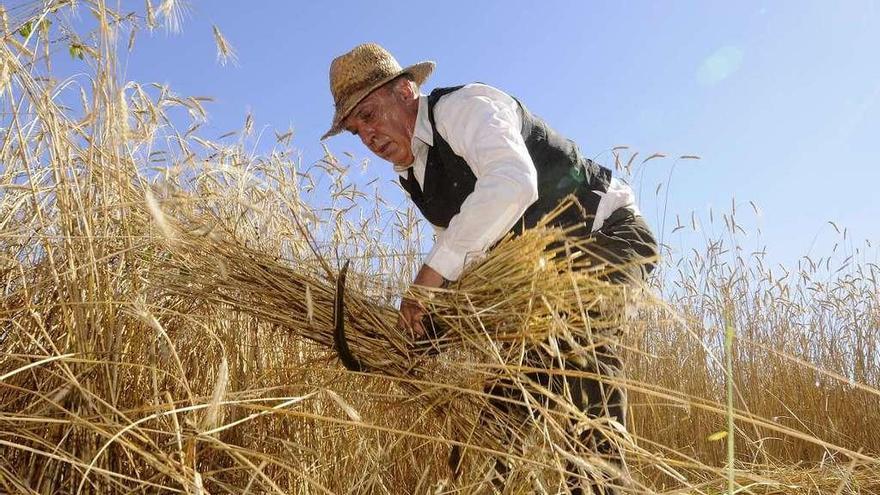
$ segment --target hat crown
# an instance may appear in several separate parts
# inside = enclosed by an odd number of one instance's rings
[[[357,46],[347,53],[336,58],[332,61],[330,69],[330,85],[335,104],[338,108],[352,95],[372,86],[377,82],[393,76],[401,72],[402,68],[395,58],[389,52],[379,45],[374,43],[366,43]]]
[[[425,61],[403,68],[389,52],[376,43],[366,43],[357,46],[350,51],[334,59],[330,67],[330,89],[334,100],[335,112],[331,128],[322,136],[322,140],[339,133],[342,129],[342,122],[355,106],[377,88],[399,76],[406,75],[417,85],[421,85],[429,76],[435,66],[434,62]]]

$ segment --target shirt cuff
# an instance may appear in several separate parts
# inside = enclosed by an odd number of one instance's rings
[[[480,258],[479,253],[461,253],[444,246],[439,243],[435,243],[431,251],[426,258],[424,263],[436,271],[447,280],[452,281],[456,281],[461,275],[466,265]]]

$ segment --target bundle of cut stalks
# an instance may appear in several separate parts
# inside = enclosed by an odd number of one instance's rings
[[[464,341],[489,334],[494,342],[527,338],[537,343],[545,341],[563,323],[584,325],[585,313],[594,313],[589,322],[590,329],[577,331],[601,334],[603,329],[616,329],[622,324],[621,311],[597,311],[596,305],[625,304],[625,288],[602,281],[599,276],[616,269],[605,264],[585,269],[589,261],[576,255],[589,247],[590,240],[570,238],[559,228],[538,227],[523,237],[508,239],[493,250],[491,256],[469,269],[451,289],[421,290],[414,286],[408,297],[416,298],[429,309],[436,323],[444,329],[443,336],[415,346],[412,337],[395,328],[397,313],[395,306],[381,304],[365,295],[369,290],[367,276],[348,275],[356,289],[346,292],[348,337],[355,353],[370,369],[397,376],[406,376],[418,370],[419,360],[426,352],[455,347]],[[249,248],[235,239],[219,235],[214,227],[201,226],[188,232],[178,229],[171,233],[174,240],[168,249],[173,255],[164,258],[157,286],[172,295],[225,305],[280,326],[298,336],[329,348],[334,348],[334,302],[339,288],[337,284],[338,271],[332,268],[330,261],[316,257],[318,272],[287,261],[279,261],[279,255]],[[474,327],[469,319],[475,313],[479,314],[479,327]]]
[[[508,439],[522,435],[516,430],[522,418],[508,418],[509,426],[480,424],[479,417],[489,406],[482,390],[499,373],[512,376],[516,387],[533,388],[515,369],[528,367],[521,359],[534,348],[543,348],[549,357],[561,359],[560,347],[589,361],[592,352],[580,343],[589,339],[593,348],[617,344],[615,332],[624,324],[622,307],[627,303],[626,288],[599,279],[612,267],[603,264],[591,268],[582,250],[589,249],[589,240],[570,238],[559,228],[540,227],[500,243],[486,259],[469,269],[452,289],[420,290],[409,294],[425,305],[443,335],[418,342],[396,327],[397,310],[366,295],[365,277],[348,276],[354,284],[346,291],[345,340],[366,372],[391,377],[443,423],[451,424],[453,438],[467,439],[471,446],[503,454]],[[208,303],[237,311],[274,325],[298,338],[314,342],[332,359],[338,349],[334,302],[342,288],[329,261],[317,256],[312,261],[323,273],[280,259],[278,254],[251,249],[214,226],[187,219],[187,230],[164,219],[170,255],[163,258],[154,286],[163,296]],[[592,421],[569,405],[555,416],[557,434],[565,434],[567,421]],[[528,407],[542,409],[552,391],[533,389],[534,403]],[[550,396],[551,401],[567,405],[569,401]],[[464,383],[471,383],[465,394]]]

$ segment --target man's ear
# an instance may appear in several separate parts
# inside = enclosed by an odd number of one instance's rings
[[[415,98],[415,94],[414,83],[405,77],[400,77],[394,82],[392,90],[395,96],[404,101]]]

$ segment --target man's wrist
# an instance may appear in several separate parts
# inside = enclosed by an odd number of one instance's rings
[[[439,288],[448,285],[448,281],[438,272],[426,264],[422,266],[413,282],[413,285],[432,288]]]

